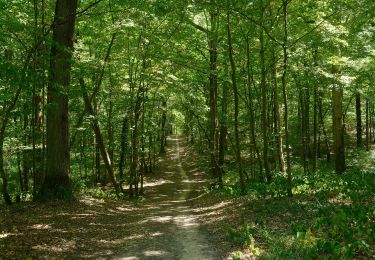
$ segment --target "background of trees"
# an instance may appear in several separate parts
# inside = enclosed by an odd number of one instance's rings
[[[202,154],[209,157],[209,169],[215,185],[223,186],[223,177],[233,157],[242,193],[246,191],[246,183],[258,181],[272,182],[275,176],[284,176],[287,181],[286,192],[291,196],[293,191],[293,165],[301,164],[306,174],[316,172],[325,161],[335,163],[335,173],[342,174],[347,166],[347,159],[358,149],[370,149],[374,140],[375,92],[373,87],[375,10],[373,0],[310,1],[275,0],[235,1],[124,1],[116,0],[80,1],[75,12],[75,1],[28,1],[0,1],[0,152],[0,168],[4,201],[11,203],[13,196],[23,200],[31,198],[70,198],[72,190],[78,190],[111,182],[118,197],[124,192],[133,197],[143,193],[143,178],[157,167],[157,156],[164,151],[166,136],[176,129],[187,136]],[[48,118],[56,115],[56,98],[60,109],[66,104],[66,123],[65,142],[56,134],[63,129],[53,121],[48,125]],[[71,31],[75,21],[75,33],[70,35],[75,48],[70,49],[69,26]],[[56,50],[63,54],[63,58],[56,54]],[[50,143],[50,152],[46,147]]]

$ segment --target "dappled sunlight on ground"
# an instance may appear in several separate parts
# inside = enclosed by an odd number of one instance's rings
[[[144,201],[136,205],[129,201],[107,200],[85,196],[76,201],[68,203],[56,201],[43,204],[37,203],[23,203],[4,209],[5,213],[0,215],[0,251],[4,259],[13,258],[25,259],[29,257],[46,259],[53,258],[77,259],[75,258],[113,259],[217,259],[223,248],[219,248],[211,238],[202,233],[199,218],[201,214],[206,214],[210,211],[219,210],[226,205],[220,205],[200,209],[193,207],[192,201],[201,195],[205,183],[204,172],[200,172],[195,163],[193,158],[189,158],[189,153],[181,137],[175,136],[168,139],[169,146],[166,155],[160,159],[160,172],[146,177]],[[182,142],[176,146],[177,141]]]
[[[149,183],[147,178],[145,181],[144,187],[152,187],[159,186],[165,184],[174,184],[174,182],[173,181],[160,179],[155,181],[150,181]]]

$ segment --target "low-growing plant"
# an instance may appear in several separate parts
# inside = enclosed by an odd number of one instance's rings
[[[244,224],[240,229],[236,229],[231,227],[228,227],[226,238],[226,239],[234,245],[240,247],[244,249],[248,249],[251,253],[255,255],[259,254],[259,250],[260,249],[255,246],[255,240],[252,234],[251,233],[252,229],[251,228],[248,224]]]

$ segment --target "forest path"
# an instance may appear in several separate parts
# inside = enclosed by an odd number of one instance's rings
[[[219,244],[209,241],[207,235],[200,230],[205,229],[206,223],[198,223],[199,213],[199,206],[194,205],[204,188],[206,174],[197,165],[196,155],[188,146],[186,140],[181,136],[170,136],[168,140],[167,153],[159,159],[159,169],[154,173],[147,176],[145,182],[145,200],[136,205],[132,202],[90,197],[82,197],[79,201],[73,202],[54,201],[46,203],[20,203],[8,208],[0,208],[0,259],[26,259],[30,257],[34,259],[134,259],[221,259],[216,253],[222,248]],[[209,236],[211,241],[216,237]]]
[[[149,257],[153,259],[216,259],[221,258],[215,255],[214,248],[208,241],[206,237],[199,229],[199,224],[187,200],[197,194],[202,186],[203,181],[197,168],[192,169],[194,165],[187,150],[186,143],[182,136],[172,136],[168,138],[168,146],[166,155],[160,161],[160,178],[146,187],[146,195],[147,199],[144,205],[146,209],[142,223],[151,235],[140,243],[136,243],[132,249],[126,253],[125,259],[141,259]],[[184,167],[189,168],[186,172]]]

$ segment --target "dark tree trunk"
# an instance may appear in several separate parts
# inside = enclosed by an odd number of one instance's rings
[[[119,175],[121,179],[124,177],[124,169],[126,165],[126,159],[128,152],[127,153],[128,147],[128,131],[129,125],[128,118],[126,115],[123,120],[122,126],[121,137],[120,153],[119,168]]]
[[[223,185],[222,177],[224,173],[224,166],[225,152],[227,145],[227,136],[228,132],[227,125],[228,101],[228,89],[229,85],[228,81],[225,81],[223,86],[222,89],[222,102],[221,107],[222,105],[221,121],[220,119],[219,148],[218,160],[219,170],[218,183],[221,188]],[[225,65],[226,75],[228,72],[228,67],[226,63]]]
[[[95,135],[95,175],[96,183],[98,184],[103,183],[101,184],[105,185],[105,173],[103,177],[101,175],[101,162],[100,151],[99,142]],[[94,114],[97,114],[99,108],[98,107],[97,98],[95,97],[93,97],[92,105]]]
[[[11,198],[9,194],[8,187],[8,179],[6,173],[4,169],[4,162],[3,157],[4,159],[3,152],[3,146],[5,135],[4,137],[5,130],[5,126],[3,131],[3,129],[1,129],[0,134],[0,148],[1,146],[0,153],[0,172],[2,180],[2,190],[3,198],[6,203],[6,204],[11,205],[12,203]]]
[[[359,92],[357,92],[356,95],[356,131],[357,143],[357,147],[362,147],[362,120],[361,115],[362,117],[361,108],[361,96]]]
[[[257,144],[256,140],[255,127],[255,123],[254,106],[253,97],[252,92],[253,94],[252,84],[254,81],[253,76],[251,71],[250,54],[249,38],[247,35],[246,40],[246,53],[247,79],[248,97],[249,107],[250,123],[251,145],[251,149],[254,150],[257,157],[259,168],[259,175],[261,175],[263,171],[262,159],[261,158],[260,151]]]
[[[318,86],[316,85],[314,85],[314,97],[313,116],[313,172],[316,172],[317,168],[318,156]]]
[[[337,174],[341,174],[345,171],[346,167],[345,158],[344,133],[343,117],[342,102],[343,96],[343,92],[342,88],[338,86],[334,86],[332,93],[332,100],[333,132],[334,145],[335,159],[335,170]]]
[[[71,181],[69,175],[70,156],[69,155],[69,137],[68,106],[68,97],[67,93],[70,82],[70,77],[71,61],[73,45],[73,37],[75,25],[75,17],[77,6],[77,0],[57,0],[56,4],[54,25],[50,58],[50,70],[48,90],[47,131],[47,141],[46,168],[45,177],[40,194],[43,199],[59,198],[63,199],[72,197]]]
[[[210,171],[213,178],[217,179],[219,171],[217,161],[217,149],[216,145],[217,133],[217,26],[218,16],[217,11],[214,7],[210,12],[211,31],[209,31],[208,35],[210,63],[209,86],[209,108],[210,106],[209,115],[210,128],[209,137],[210,166]],[[210,1],[213,3],[215,1]]]
[[[237,84],[236,80],[236,67],[233,55],[232,39],[230,23],[230,16],[228,11],[227,16],[227,28],[228,46],[228,50],[229,58],[231,66],[231,75],[232,85],[234,97],[234,125],[235,137],[236,159],[238,167],[240,179],[240,183],[241,191],[244,195],[245,191],[245,185],[244,174],[242,164],[240,144],[239,129],[238,114],[239,116],[239,97]]]
[[[285,134],[286,156],[286,161],[287,165],[286,168],[288,185],[287,190],[289,196],[292,196],[292,182],[291,161],[291,155],[289,139],[289,121],[288,116],[289,110],[288,103],[287,88],[287,84],[286,79],[287,81],[288,57],[288,26],[287,28],[288,22],[288,0],[283,0],[283,11],[284,29],[283,52],[283,64],[282,87],[283,92],[284,110],[284,122]]]
[[[269,150],[269,130],[267,112],[268,111],[267,107],[267,91],[266,76],[265,57],[264,34],[263,29],[260,33],[260,49],[261,77],[260,81],[261,91],[261,98],[262,108],[261,119],[262,123],[263,145],[263,163],[265,172],[265,176],[267,180],[267,182],[271,182],[271,173],[269,167],[268,148]]]
[[[138,196],[138,181],[139,181],[137,169],[138,163],[138,151],[139,121],[141,111],[141,98],[138,93],[135,104],[134,109],[133,128],[131,136],[131,156],[130,175],[130,179],[129,196],[131,197]]]
[[[162,103],[162,111],[161,126],[160,143],[160,154],[165,154],[166,150],[165,149],[166,129],[167,113],[167,104],[166,100],[163,100]]]
[[[281,119],[280,112],[279,97],[279,93],[277,81],[277,62],[275,54],[275,50],[273,50],[273,63],[274,61],[273,70],[274,92],[274,114],[275,130],[274,130],[276,137],[276,148],[278,165],[278,169],[281,173],[285,171],[285,162],[283,149],[282,132]]]
[[[366,150],[369,151],[370,135],[369,130],[370,132],[370,123],[369,116],[370,118],[369,113],[370,113],[369,110],[369,105],[370,107],[368,99],[366,99],[366,106],[365,110],[366,116],[366,120],[365,125],[366,123]]]

